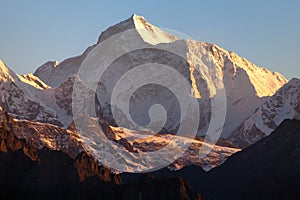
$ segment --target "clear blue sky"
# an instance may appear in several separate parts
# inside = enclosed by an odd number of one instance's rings
[[[173,29],[186,34],[200,41],[205,41],[215,43],[224,48],[233,51],[259,65],[281,73],[289,79],[293,77],[300,77],[300,64],[299,60],[300,46],[300,1],[285,1],[271,0],[261,1],[257,0],[237,1],[228,0],[220,1],[196,0],[192,1],[142,0],[112,0],[108,1],[54,0],[45,1],[31,0],[24,1],[8,0],[1,0],[0,23],[0,57],[11,69],[20,74],[32,72],[39,66],[49,60],[62,60],[69,57],[81,54],[87,47],[95,43],[100,33],[109,26],[129,17],[134,13],[144,16],[149,22],[160,27]]]

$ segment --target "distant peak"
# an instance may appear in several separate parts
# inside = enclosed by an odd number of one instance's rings
[[[148,22],[145,18],[145,17],[139,15],[133,14],[131,17],[131,18],[133,21],[135,23],[139,21],[149,25],[152,26],[154,26]]]

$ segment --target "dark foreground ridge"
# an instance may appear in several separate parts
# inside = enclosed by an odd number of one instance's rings
[[[122,183],[119,175],[112,174],[109,169],[97,165],[95,161],[87,154],[83,152],[73,159],[67,154],[61,151],[55,151],[44,148],[40,150],[34,148],[24,139],[20,140],[1,126],[0,132],[0,199],[202,199],[198,193],[194,191],[188,183],[181,178],[176,177],[157,179],[149,175],[142,176],[123,184]]]
[[[172,171],[165,169],[142,175],[128,174],[114,175],[107,169],[97,166],[87,154],[82,153],[73,159],[63,152],[46,149],[38,150],[33,149],[25,140],[20,140],[2,128],[0,132],[1,138],[0,167],[0,199],[203,199],[198,193],[210,199],[296,199],[300,197],[299,183],[300,179],[300,121],[292,120],[285,120],[271,135],[231,157],[222,165],[206,173],[201,168],[194,166],[186,167],[178,171]],[[38,158],[34,161],[30,157]]]

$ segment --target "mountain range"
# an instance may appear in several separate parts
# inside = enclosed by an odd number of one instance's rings
[[[14,158],[22,160],[27,168],[14,167],[15,175],[1,173],[1,180],[7,180],[12,177],[11,185],[5,186],[8,182],[1,181],[3,188],[1,195],[10,197],[11,186],[21,177],[25,175],[24,184],[34,180],[34,184],[38,185],[52,173],[70,173],[71,178],[62,183],[61,187],[51,187],[49,183],[57,184],[63,180],[53,178],[45,187],[52,188],[51,195],[59,191],[68,194],[68,184],[76,184],[72,189],[94,185],[92,194],[94,198],[97,193],[95,187],[100,185],[115,193],[115,199],[126,193],[128,198],[136,199],[136,195],[144,197],[142,192],[137,194],[134,190],[145,191],[139,182],[161,185],[167,192],[180,188],[180,192],[172,195],[195,199],[206,197],[218,199],[222,197],[238,199],[246,196],[261,197],[257,192],[249,193],[252,189],[258,191],[272,181],[270,177],[275,176],[277,182],[268,187],[275,190],[289,179],[294,183],[300,176],[296,166],[299,159],[299,136],[300,104],[300,79],[293,79],[288,81],[283,75],[258,66],[232,52],[213,44],[191,40],[183,40],[166,32],[151,24],[144,17],[133,15],[128,19],[110,27],[101,33],[96,44],[89,47],[80,55],[61,61],[49,61],[39,67],[33,74],[19,75],[14,72],[0,60],[0,85],[1,137],[0,144],[1,166],[17,164]],[[143,44],[149,48],[139,51],[134,51],[121,56],[109,66],[95,92],[98,98],[96,108],[97,118],[86,117],[86,120],[94,120],[100,123],[106,137],[127,152],[140,152],[155,151],[174,141],[174,148],[181,150],[182,144],[191,144],[185,154],[166,168],[139,178],[132,174],[121,174],[100,165],[94,152],[101,154],[101,150],[89,144],[94,141],[93,136],[81,137],[75,126],[72,107],[72,98],[75,82],[79,80],[78,71],[91,51],[102,46],[105,40],[124,31],[133,31],[136,45]],[[167,93],[165,89],[157,87],[142,88],[131,99],[131,117],[143,126],[149,123],[147,108],[155,103],[163,105],[167,112],[168,118],[161,132],[155,135],[148,131],[141,132],[118,126],[112,114],[110,101],[112,89],[125,72],[145,63],[158,63],[170,66],[182,75],[190,83],[192,90],[190,95],[197,100],[201,112],[197,137],[193,139],[174,135],[180,124],[180,111],[176,97]],[[224,125],[218,142],[215,146],[204,140],[212,119],[212,101],[220,90],[226,90],[226,113]],[[211,152],[204,158],[199,157],[199,152],[202,146],[213,148]],[[162,52],[160,49],[173,50],[178,48],[186,56],[182,58],[168,51]],[[33,188],[17,185],[22,192],[32,191],[36,198],[43,194],[34,192]],[[50,161],[58,159],[57,172],[50,168]],[[214,182],[220,193],[213,195],[213,185],[204,186],[208,182]],[[234,183],[221,187],[230,178],[234,178]],[[165,158],[172,160],[171,153],[166,151]],[[232,193],[231,186],[242,192]],[[141,163],[127,163],[136,168]],[[78,194],[86,195],[83,189],[78,189]],[[162,197],[163,193],[158,193],[152,188],[157,197]],[[171,180],[167,178],[159,179],[158,177],[175,176]],[[289,157],[291,161],[286,163],[282,160]],[[240,169],[245,169],[245,173],[237,173]],[[275,169],[269,169],[271,165],[276,165]],[[268,191],[261,192],[270,197]],[[145,137],[135,138],[137,134]],[[75,180],[80,179],[80,186]],[[263,155],[256,158],[257,153]],[[289,197],[285,193],[280,196]],[[133,172],[130,167],[127,172]],[[193,175],[194,170],[199,175]],[[176,80],[171,84],[178,84]],[[37,173],[39,178],[34,178]],[[288,191],[289,187],[282,190]],[[5,168],[6,173],[10,170]],[[276,161],[275,157],[281,160]]]

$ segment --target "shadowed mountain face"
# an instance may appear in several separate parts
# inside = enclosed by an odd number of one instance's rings
[[[194,166],[190,166],[176,172],[170,172],[167,170],[162,170],[154,173],[155,177],[170,176],[180,176],[189,182],[197,191],[211,199],[296,199],[300,197],[299,183],[300,177],[300,121],[294,120],[285,120],[272,134],[244,150],[233,155],[222,165],[206,173]]]
[[[223,197],[242,199],[249,198],[258,199],[293,199],[300,197],[299,185],[300,175],[300,121],[294,120],[285,120],[271,135],[251,146],[243,151],[238,153],[230,158],[220,167],[210,172],[207,180],[213,181],[211,185],[206,188],[204,184],[202,188],[212,195],[209,196],[218,198]]]

